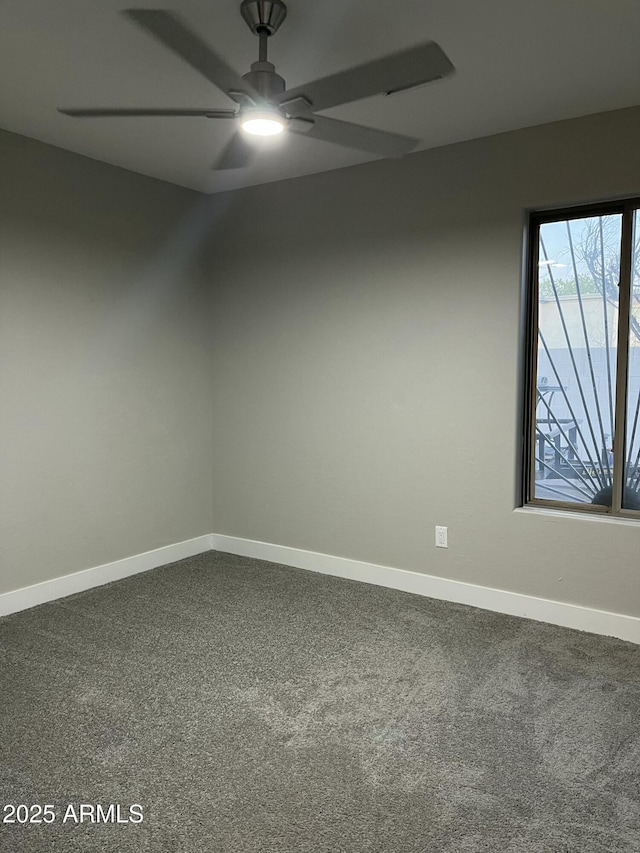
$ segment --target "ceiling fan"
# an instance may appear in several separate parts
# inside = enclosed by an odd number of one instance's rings
[[[283,0],[243,0],[240,7],[242,17],[259,40],[259,60],[252,64],[249,72],[240,76],[197,35],[184,25],[178,17],[166,10],[134,9],[123,10],[123,14],[183,59],[236,103],[236,109],[59,108],[64,115],[83,118],[99,117],[184,116],[236,120],[243,132],[236,132],[215,165],[217,169],[241,168],[250,162],[255,149],[249,142],[250,135],[267,136],[287,131],[386,157],[399,157],[411,151],[420,140],[319,115],[320,111],[381,93],[388,95],[414,88],[453,73],[454,66],[438,45],[431,41],[290,89],[267,58],[267,40],[278,31],[288,12]]]

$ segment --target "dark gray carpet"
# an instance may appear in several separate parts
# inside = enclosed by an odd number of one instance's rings
[[[58,817],[52,825],[3,825],[0,846],[3,853],[76,852],[222,853],[226,851],[456,853],[611,853],[640,851],[640,646],[248,559],[210,553],[0,620],[2,668],[0,789],[3,803],[54,803]],[[144,806],[142,824],[61,824],[68,803],[112,804]]]

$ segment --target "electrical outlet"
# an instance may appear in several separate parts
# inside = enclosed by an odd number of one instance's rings
[[[435,543],[436,547],[444,548],[448,548],[448,528],[444,526],[435,526]]]

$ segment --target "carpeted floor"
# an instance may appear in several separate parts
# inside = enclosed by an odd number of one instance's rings
[[[628,853],[640,851],[640,646],[244,558],[212,552],[1,620],[0,785],[2,803],[54,805],[52,824],[0,825],[2,853],[131,853],[237,853],[468,853]],[[75,823],[68,804],[79,818],[79,804],[121,805],[121,821],[130,816],[129,805],[142,805],[143,823]]]

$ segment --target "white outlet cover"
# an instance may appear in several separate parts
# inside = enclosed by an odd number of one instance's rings
[[[448,528],[444,526],[435,526],[435,543],[436,547],[444,548],[448,548]]]

